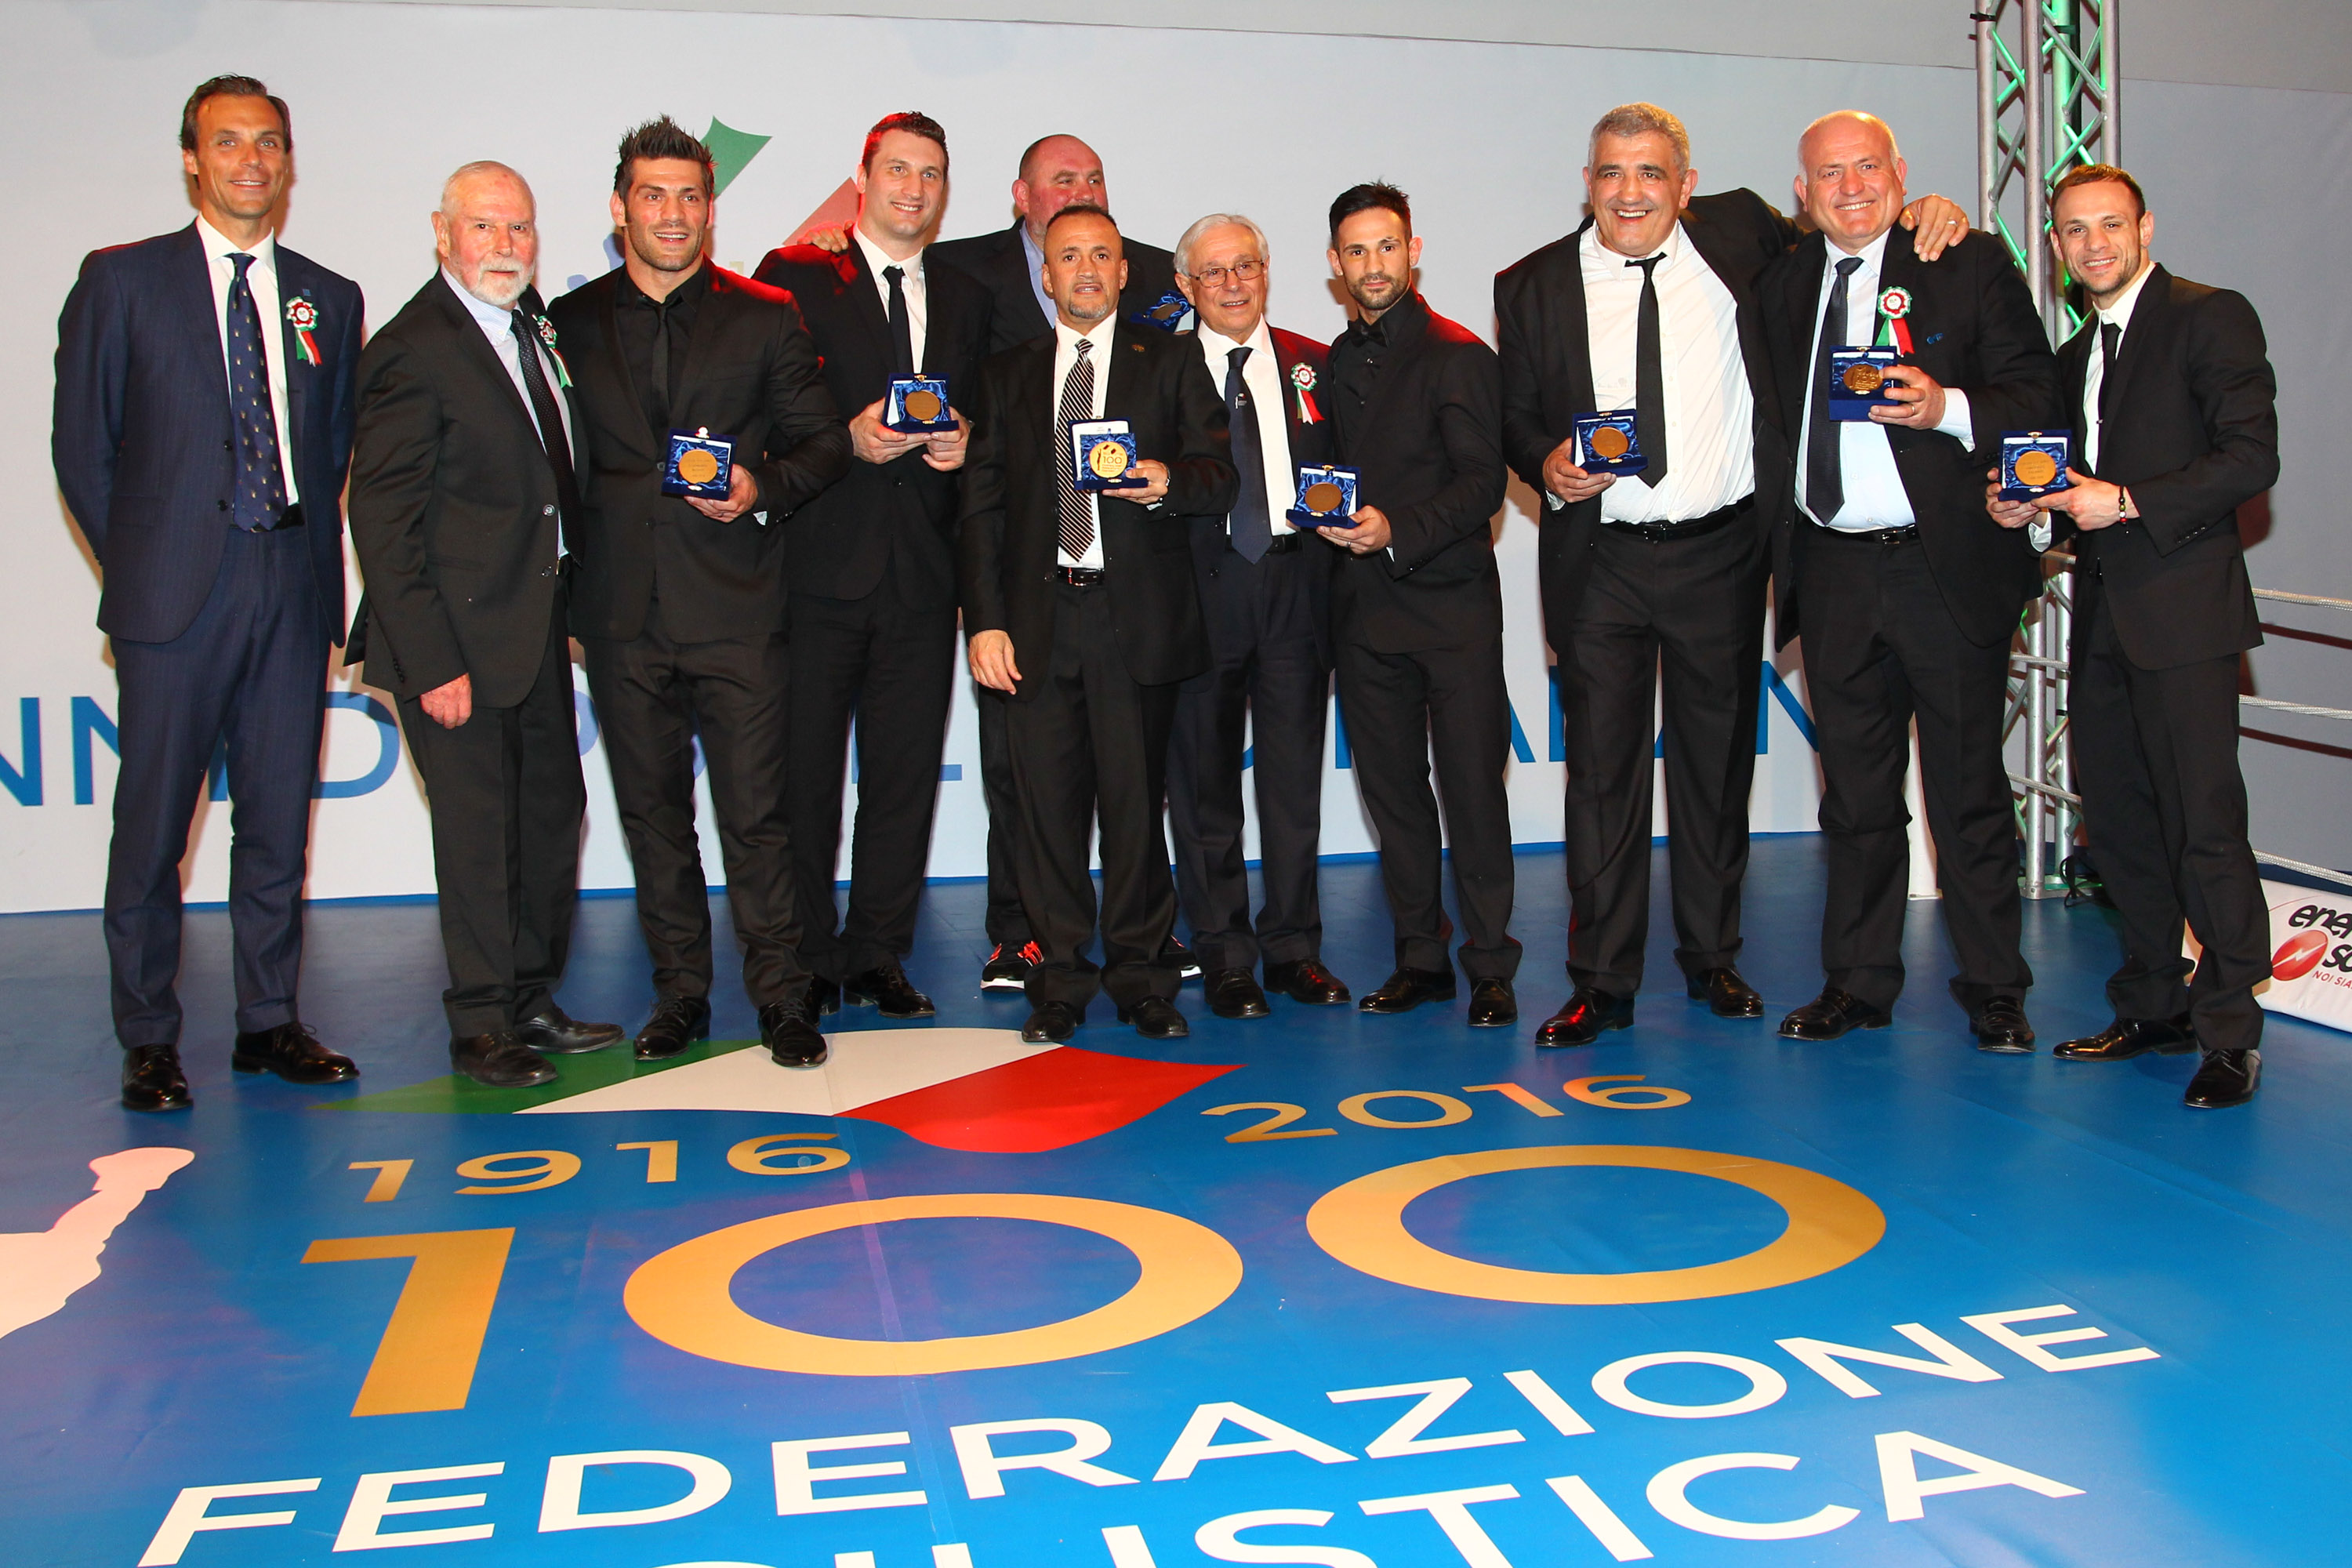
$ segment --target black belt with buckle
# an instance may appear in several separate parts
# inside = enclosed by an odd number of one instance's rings
[[[1297,531],[1274,533],[1265,548],[1267,554],[1297,552],[1303,548],[1304,534]]]
[[[1699,538],[1719,531],[1753,510],[1753,493],[1737,501],[1696,519],[1662,522],[1638,522],[1603,520],[1602,527],[1654,543]]]
[[[1105,573],[1098,569],[1056,566],[1051,579],[1069,586],[1086,588],[1100,586],[1105,581]]]
[[[1836,539],[1893,546],[1914,542],[1919,540],[1920,534],[1916,524],[1862,530],[1836,529],[1818,525],[1820,531]]]

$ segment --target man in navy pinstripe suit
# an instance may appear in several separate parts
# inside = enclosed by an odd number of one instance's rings
[[[104,574],[98,625],[109,635],[119,677],[119,770],[104,907],[116,1031],[124,1053],[122,1104],[138,1111],[184,1109],[192,1100],[179,1058],[180,865],[209,763],[226,740],[233,833],[230,892],[237,1012],[233,1067],[310,1084],[346,1081],[358,1072],[301,1024],[296,1002],[310,805],[317,774],[325,668],[343,616],[341,504],[352,430],[352,378],[363,305],[358,286],[275,244],[273,227],[292,172],[287,106],[250,77],[219,77],[198,87],[184,107],[181,140],[198,216],[187,229],[89,255],[60,317],[52,449],[58,484]]]

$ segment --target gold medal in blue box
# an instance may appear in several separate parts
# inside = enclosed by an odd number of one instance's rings
[[[2010,500],[2024,500],[2072,488],[2073,481],[2069,476],[2071,436],[2062,432],[2004,432],[2001,437],[2000,499]]]
[[[1828,356],[1827,409],[1831,419],[1850,422],[1868,420],[1872,408],[1895,405],[1895,401],[1889,394],[1886,372],[1901,363],[1901,352],[1893,346],[1832,348]]]
[[[1108,491],[1145,488],[1149,482],[1135,472],[1139,452],[1129,421],[1116,418],[1071,422],[1068,427],[1075,488],[1082,491]]]
[[[1359,471],[1351,468],[1301,466],[1297,471],[1297,503],[1285,513],[1295,527],[1302,529],[1353,527],[1349,517],[1358,508]]]
[[[947,377],[901,374],[893,376],[887,395],[883,423],[888,429],[904,434],[918,435],[952,431],[957,422],[950,407]]]
[[[673,429],[669,432],[668,450],[662,472],[661,492],[667,495],[723,500],[730,494],[733,437],[712,435],[706,426],[690,431]]]
[[[1647,469],[1647,460],[1639,445],[1634,411],[1628,410],[1575,415],[1573,424],[1582,460],[1578,464],[1588,474],[1633,475]]]

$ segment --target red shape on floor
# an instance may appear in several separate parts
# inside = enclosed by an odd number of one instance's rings
[[[1158,1062],[1066,1047],[875,1102],[841,1114],[887,1124],[932,1146],[978,1152],[1037,1152],[1060,1149],[1123,1128],[1204,1083],[1234,1070],[1237,1067]]]

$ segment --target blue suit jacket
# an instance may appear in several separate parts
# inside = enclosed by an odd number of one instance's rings
[[[89,255],[60,316],[52,441],[58,483],[103,570],[99,626],[110,636],[142,642],[169,641],[188,628],[212,589],[227,531],[236,470],[227,379],[206,262],[193,222],[186,229]],[[312,335],[321,362],[314,366],[297,356],[294,333],[283,321],[290,444],[325,635],[340,643],[343,615],[341,501],[353,428],[353,376],[361,343],[362,300],[359,287],[280,245],[277,252],[280,300],[307,297],[320,312]]]

